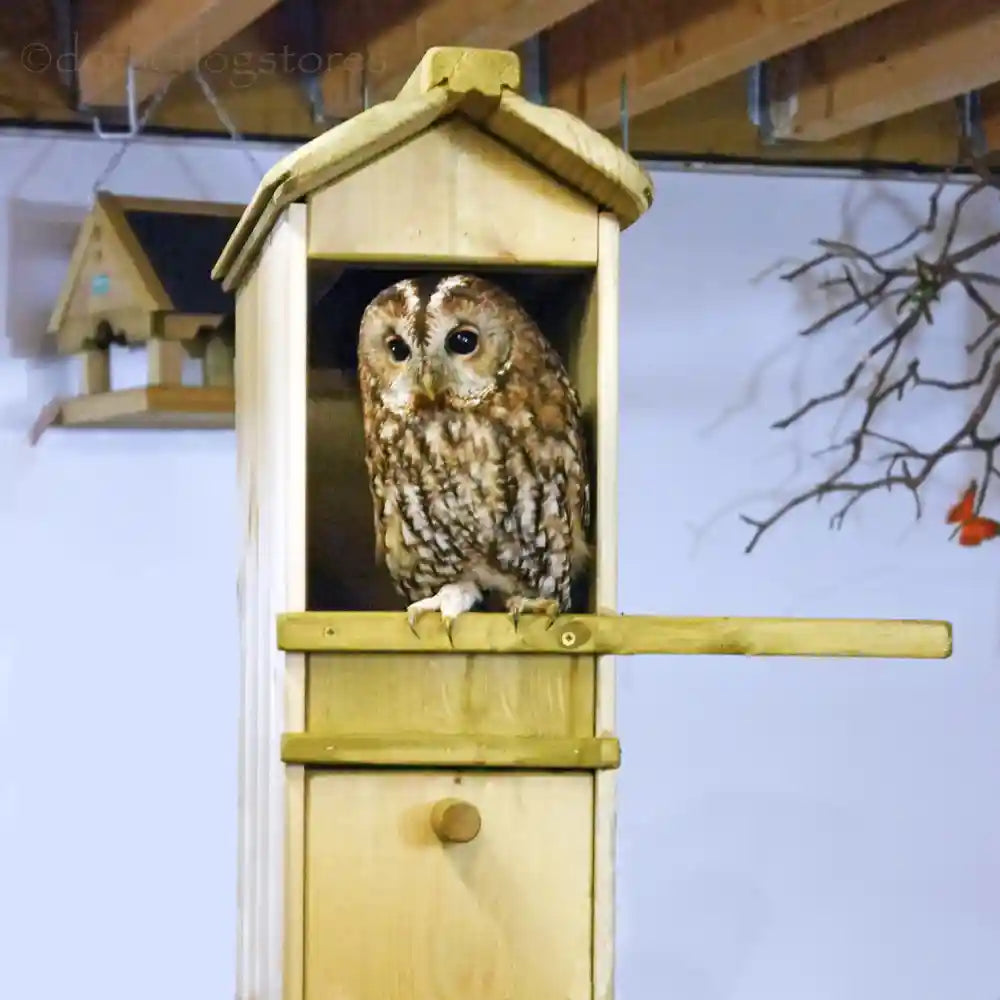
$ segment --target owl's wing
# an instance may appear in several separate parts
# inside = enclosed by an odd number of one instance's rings
[[[574,576],[585,568],[592,556],[591,548],[588,541],[591,518],[591,491],[587,450],[582,431],[578,424],[574,439],[573,458],[568,464],[567,512],[569,516],[571,539],[571,560]]]
[[[592,554],[589,542],[592,506],[590,475],[590,456],[584,429],[584,416],[578,393],[563,369],[561,383],[566,395],[566,405],[568,416],[568,444],[563,471],[566,477],[565,507],[568,520],[571,542],[571,559],[574,575],[582,570],[590,560]]]
[[[373,485],[372,494],[372,504],[374,535],[374,553],[376,566],[382,564],[385,558],[384,507],[385,506],[379,492]]]
[[[511,442],[505,457],[506,501],[504,507],[504,525],[498,553],[498,567],[502,573],[512,573],[537,596],[557,598],[564,606],[569,602],[571,582],[589,561],[587,526],[590,503],[583,439],[572,419],[569,424],[550,434],[531,435],[527,441]]]

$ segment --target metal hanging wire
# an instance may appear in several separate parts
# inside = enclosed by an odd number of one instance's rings
[[[220,122],[228,132],[232,141],[241,149],[260,181],[263,178],[265,172],[253,157],[252,152],[227,111],[201,71],[197,64],[193,70],[194,77],[207,101],[213,109]]]
[[[131,144],[140,134],[146,123],[162,101],[175,79],[170,76],[152,97],[141,115],[138,114],[135,92],[134,67],[130,60],[126,72],[126,88],[128,103],[129,128],[125,131],[107,132],[101,129],[98,119],[94,116],[93,123],[94,133],[99,139],[120,142],[119,148],[94,183],[93,190],[95,194],[100,190],[117,167]]]
[[[178,77],[185,74],[170,75],[152,97],[139,115],[135,84],[135,68],[130,60],[126,70],[126,84],[128,128],[120,131],[106,131],[101,128],[98,119],[94,116],[93,125],[95,135],[102,140],[120,142],[120,146],[94,183],[93,194],[98,193],[120,163],[131,144],[141,135],[143,129]],[[258,180],[262,179],[265,172],[254,158],[248,145],[197,64],[191,72],[201,91],[233,142],[242,149]]]

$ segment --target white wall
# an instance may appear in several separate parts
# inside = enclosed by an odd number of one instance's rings
[[[39,1000],[73,996],[97,1000],[228,1000],[234,993],[237,713],[239,702],[236,608],[237,538],[234,436],[230,433],[48,430],[34,449],[25,437],[41,406],[55,394],[74,390],[72,365],[32,359],[63,276],[77,225],[90,205],[92,186],[118,147],[117,142],[0,138],[0,319],[0,617],[0,996]],[[227,147],[142,142],[130,146],[106,186],[117,193],[245,201],[259,181],[243,152]],[[135,381],[140,369],[127,356],[113,373],[122,385]],[[274,149],[255,154],[264,170],[281,154]]]
[[[992,548],[962,550],[948,541],[939,513],[971,472],[960,465],[944,469],[927,522],[914,529],[906,500],[864,505],[840,534],[830,534],[814,508],[779,527],[751,557],[742,554],[748,530],[737,518],[793,471],[796,452],[822,447],[824,424],[788,442],[766,427],[789,403],[795,354],[776,357],[814,307],[765,270],[781,257],[807,252],[812,237],[836,234],[864,206],[873,213],[863,229],[881,240],[921,209],[925,184],[661,173],[655,209],[626,235],[622,297],[621,608],[627,612],[935,617],[955,622],[955,657],[923,662],[649,658],[620,661],[620,736],[619,996],[624,1000],[953,1000],[994,1000],[1000,981],[1000,730],[997,726],[997,569]],[[0,993],[28,1000],[73,996],[111,1000],[216,1000],[233,995],[237,673],[234,443],[231,434],[49,431],[33,450],[24,437],[42,404],[71,385],[65,364],[31,359],[93,183],[115,148],[92,141],[0,139],[0,265],[7,279],[0,284],[0,547],[6,571],[0,577]],[[258,180],[239,149],[146,142],[131,147],[107,186],[123,193],[244,200]],[[954,359],[966,314],[957,306],[940,328],[953,336],[940,349]],[[822,345],[809,366],[814,377],[834,355]],[[257,153],[263,168],[281,153]]]
[[[854,363],[859,331],[846,324],[819,336],[812,349],[794,333],[821,313],[818,294],[807,304],[772,268],[782,258],[811,256],[813,238],[849,236],[870,247],[890,244],[921,219],[930,188],[927,184],[659,173],[656,208],[626,235],[623,252],[620,510],[621,610],[634,613],[942,618],[954,623],[954,657],[944,661],[801,660],[716,658],[645,658],[620,661],[621,790],[619,912],[619,994],[623,1000],[933,1000],[996,997],[1000,986],[1000,671],[997,607],[1000,571],[995,548],[963,549],[949,540],[943,513],[980,466],[964,460],[944,466],[926,496],[926,517],[915,526],[911,499],[898,493],[860,504],[839,534],[826,529],[827,507],[806,506],[744,556],[750,533],[737,514],[762,514],[818,470],[807,454],[831,443],[834,411],[796,435],[767,428],[818,387],[836,388]],[[943,377],[963,377],[970,313],[960,300],[943,311],[923,346]],[[934,409],[908,418],[904,433],[935,438],[957,426],[955,405],[930,394]],[[977,212],[976,230],[1000,223],[1000,213]]]

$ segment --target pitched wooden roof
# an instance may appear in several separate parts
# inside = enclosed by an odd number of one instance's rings
[[[521,82],[520,61],[514,52],[448,47],[430,48],[395,99],[378,104],[313,139],[274,165],[265,175],[211,273],[228,291],[238,284],[283,208],[412,138],[448,114],[463,115],[618,218],[623,229],[635,222],[653,203],[653,183],[648,173],[621,148],[574,116],[556,108],[534,104],[517,93]]]
[[[233,308],[232,297],[211,279],[211,268],[220,251],[233,233],[237,220],[231,216],[188,212],[169,212],[125,208],[124,216],[171,302],[173,311],[188,314],[223,314]]]
[[[137,306],[153,312],[173,312],[196,315],[224,314],[233,309],[232,296],[211,279],[211,267],[233,232],[243,210],[241,205],[226,203],[191,202],[167,199],[120,196],[102,190],[79,229],[61,291],[50,316],[48,331],[57,334],[65,319],[76,284],[79,280],[96,227],[103,228],[104,238],[114,241],[120,248],[119,261],[129,278]]]

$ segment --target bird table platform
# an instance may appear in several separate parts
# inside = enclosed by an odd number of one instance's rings
[[[609,1000],[613,993],[615,773],[621,759],[614,714],[614,657],[654,653],[936,658],[950,655],[951,627],[941,622],[641,618],[616,614],[619,235],[651,206],[653,182],[627,154],[578,119],[520,96],[520,62],[511,52],[430,49],[398,95],[315,138],[270,169],[212,272],[236,298],[236,427],[244,545],[239,584],[243,675],[239,996],[289,1000],[437,1000],[442,997]],[[308,318],[319,288],[327,308]]]
[[[79,230],[65,280],[48,324],[60,353],[80,358],[80,394],[60,400],[50,422],[78,427],[159,427],[232,428],[234,421],[233,362],[233,297],[210,278],[212,265],[233,231],[244,207],[234,204],[126,197],[100,192]],[[115,346],[146,351],[147,383],[137,388],[113,388],[111,353]],[[186,359],[196,359],[201,369],[200,385],[184,384]]]

